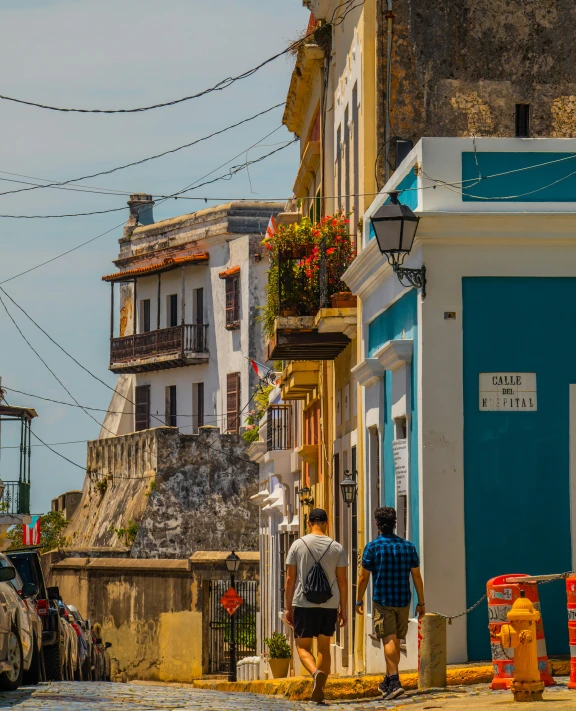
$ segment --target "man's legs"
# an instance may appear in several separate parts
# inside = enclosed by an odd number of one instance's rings
[[[296,644],[299,657],[301,662],[304,667],[310,674],[314,675],[318,667],[315,659],[312,653],[312,646],[313,638],[296,638]]]
[[[395,633],[384,637],[383,642],[384,653],[386,664],[386,675],[390,676],[398,674],[398,669],[400,658],[400,641]]]
[[[330,649],[331,637],[323,635],[319,635],[317,639],[317,650],[318,652],[317,667],[323,671],[328,676],[331,670],[331,654]]]

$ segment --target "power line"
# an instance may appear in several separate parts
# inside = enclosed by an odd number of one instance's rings
[[[282,51],[270,57],[254,67],[236,76],[226,78],[209,88],[194,94],[170,101],[137,108],[125,109],[86,109],[67,107],[59,107],[32,101],[19,99],[0,94],[0,99],[24,105],[52,111],[71,113],[122,114],[138,113],[166,107],[174,106],[184,102],[196,99],[214,92],[225,90],[237,82],[251,76],[267,65],[279,58],[291,52],[315,34],[317,30],[315,29],[290,45]],[[343,20],[344,15],[339,21]]]
[[[248,168],[249,166],[260,162],[293,144],[300,139],[296,138],[287,142],[280,147],[256,159],[251,160],[229,169],[229,173],[215,178],[198,185],[196,189],[205,185],[214,183],[220,180],[229,180],[237,173]],[[74,213],[51,215],[14,215],[0,214],[0,218],[15,219],[50,219],[74,217],[87,216],[124,211],[125,207],[111,209],[78,213]],[[188,187],[165,197],[163,197],[163,201],[170,199],[177,199],[180,194],[192,188]]]
[[[24,334],[9,311],[1,296],[0,297],[0,302],[10,319],[25,342],[52,375],[67,393],[82,410],[97,424],[113,434],[114,434],[101,423],[88,411],[82,407],[62,381],[50,367],[37,350],[33,347]]]
[[[63,181],[53,181],[46,185],[37,185],[32,187],[0,192],[0,196],[44,188],[58,188],[73,183],[109,174],[153,160],[182,150],[188,148],[222,134],[228,131],[258,118],[284,105],[284,101],[241,121],[214,132],[208,135],[177,147],[133,162],[84,176]],[[31,176],[18,176],[21,177],[33,177]]]

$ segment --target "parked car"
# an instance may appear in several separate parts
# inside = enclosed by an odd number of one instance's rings
[[[81,646],[85,647],[85,653],[81,654],[82,662],[82,680],[87,681],[94,679],[94,647],[93,636],[89,620],[84,620],[78,609],[73,605],[68,604],[68,608],[77,623],[81,636]]]
[[[8,666],[0,674],[0,688],[7,690],[15,690],[21,685],[26,674],[26,683],[37,684],[42,678],[42,659],[41,655],[42,635],[42,624],[32,600],[38,595],[37,585],[23,582],[12,564],[5,555],[0,554],[0,607],[5,613],[0,630],[2,641],[2,649],[6,651],[3,661],[8,662]]]
[[[95,647],[102,666],[102,672],[101,680],[111,682],[111,659],[108,650],[113,645],[109,642],[103,642],[102,635],[102,629],[100,624],[96,623],[94,626],[94,632],[96,636],[95,643]]]
[[[81,665],[79,653],[79,649],[78,634],[71,624],[74,620],[70,612],[61,598],[58,602],[60,616],[64,623],[64,629],[67,640],[66,643],[66,658],[67,662],[66,669],[64,676],[65,680],[72,681],[78,679],[81,675]]]
[[[58,603],[60,595],[57,587],[47,587],[43,573],[38,549],[27,548],[22,550],[11,550],[6,552],[6,556],[13,564],[23,582],[35,584],[38,588],[38,596],[36,600],[36,608],[42,622],[42,647],[46,679],[59,681],[63,679],[68,663],[66,646],[68,638],[64,620],[60,617]]]

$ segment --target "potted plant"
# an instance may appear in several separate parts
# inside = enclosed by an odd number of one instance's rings
[[[331,302],[332,308],[353,308],[357,306],[357,297],[349,291],[340,291],[336,293],[331,295]]]
[[[284,678],[288,676],[292,655],[291,650],[285,635],[279,632],[274,632],[271,638],[266,638],[264,641],[269,651],[269,656],[268,661],[272,674],[273,678]]]

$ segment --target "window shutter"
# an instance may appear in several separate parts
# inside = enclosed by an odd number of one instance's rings
[[[150,385],[144,385],[142,386],[136,386],[135,391],[136,400],[135,415],[135,431],[149,429],[150,425],[149,417],[150,409]]]
[[[236,275],[235,277],[229,277],[225,279],[226,289],[226,326],[232,326],[237,324],[239,320],[239,279]]]
[[[227,375],[227,433],[237,433],[239,429],[240,394],[240,373],[232,373]]]

